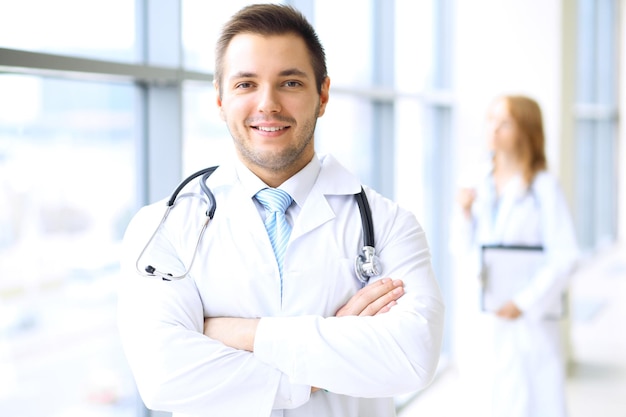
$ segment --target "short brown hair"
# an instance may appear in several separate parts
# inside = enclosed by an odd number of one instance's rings
[[[500,98],[507,104],[510,115],[515,121],[519,131],[519,135],[517,143],[517,153],[524,166],[523,176],[526,184],[530,186],[536,174],[541,171],[547,169],[547,159],[545,153],[545,138],[543,125],[542,114],[539,104],[533,99],[529,97],[521,95],[505,95]]]
[[[224,25],[216,46],[215,71],[215,79],[222,92],[223,62],[226,51],[231,41],[236,35],[244,33],[258,34],[266,36],[292,33],[301,37],[307,46],[315,76],[318,93],[321,93],[322,85],[327,75],[325,52],[314,29],[304,16],[296,9],[288,5],[268,4],[253,4],[245,7],[238,12]]]

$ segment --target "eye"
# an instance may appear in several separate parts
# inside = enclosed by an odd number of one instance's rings
[[[288,87],[297,87],[302,86],[302,83],[300,81],[290,80],[285,82],[284,85]]]
[[[248,82],[241,82],[235,85],[236,90],[237,89],[248,89],[252,87],[252,83]]]
[[[514,125],[512,121],[510,120],[503,120],[500,125],[503,129],[504,128],[508,129],[513,127]]]

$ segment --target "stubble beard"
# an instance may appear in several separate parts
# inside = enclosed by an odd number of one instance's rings
[[[312,118],[306,120],[296,141],[290,146],[279,151],[259,151],[250,146],[248,141],[234,134],[234,129],[229,128],[236,148],[241,157],[250,164],[275,172],[279,172],[287,170],[299,163],[301,157],[306,151],[313,140],[317,120],[319,113],[319,103]]]

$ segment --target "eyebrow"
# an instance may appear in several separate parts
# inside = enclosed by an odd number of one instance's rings
[[[277,75],[282,77],[287,76],[298,76],[306,78],[310,78],[307,73],[297,68],[290,68],[282,71]],[[230,77],[231,80],[235,79],[246,78],[253,78],[257,77],[257,73],[245,71],[241,71],[234,74]]]
[[[295,75],[296,76],[300,76],[306,78],[308,78],[308,74],[305,72],[299,69],[295,68],[290,68],[292,69],[287,69],[280,72],[279,75],[282,76],[291,76]]]

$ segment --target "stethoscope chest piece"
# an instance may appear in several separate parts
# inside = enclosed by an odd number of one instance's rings
[[[378,276],[381,274],[382,269],[380,261],[378,257],[375,253],[375,248],[371,246],[366,246],[362,249],[362,253],[357,256],[355,262],[355,270],[357,277],[363,284],[367,284],[370,278]]]

